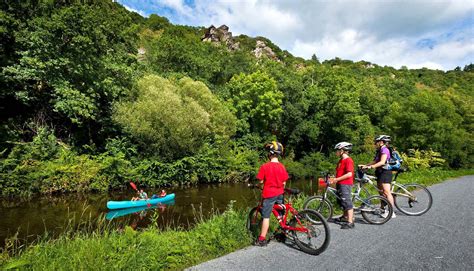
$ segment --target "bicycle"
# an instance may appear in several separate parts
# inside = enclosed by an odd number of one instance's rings
[[[311,210],[306,210],[298,211],[293,208],[292,204],[289,200],[287,203],[280,204],[276,204],[273,206],[272,213],[277,219],[279,223],[279,226],[276,232],[280,231],[285,237],[293,241],[303,252],[314,255],[318,255],[325,251],[330,242],[330,237],[329,226],[323,217],[315,211]],[[263,218],[261,214],[263,198],[256,207],[252,208],[248,215],[247,224],[247,228],[255,239],[259,235]],[[300,191],[296,189],[290,189],[286,188],[284,193],[291,195],[296,195],[300,193]],[[257,187],[261,189],[258,185],[249,184],[249,187],[255,188]]]
[[[356,182],[355,188],[352,194],[352,201],[354,205],[354,211],[362,213],[362,216],[368,223],[380,225],[386,223],[392,218],[393,208],[386,198],[378,195],[371,196],[367,198],[361,198],[360,193],[362,188],[361,184]],[[326,186],[322,196],[317,195],[307,198],[303,204],[303,208],[306,209],[316,210],[318,212],[327,220],[332,218],[334,210],[333,205],[328,199],[328,192],[333,195],[336,199],[341,200],[336,188],[330,187],[329,177],[330,179],[329,173],[323,173]],[[388,211],[388,214],[385,212]]]
[[[396,182],[399,173],[405,172],[407,170],[401,169],[397,170],[391,185],[391,192],[394,199],[394,203],[396,208],[405,215],[414,216],[418,216],[427,212],[432,207],[432,196],[429,190],[424,186],[416,183],[402,184]],[[366,173],[366,170],[359,169],[356,178],[363,184],[367,183],[374,187],[377,192],[381,192],[375,183],[376,177]],[[371,194],[367,188],[363,187],[361,189],[362,193],[368,196]]]

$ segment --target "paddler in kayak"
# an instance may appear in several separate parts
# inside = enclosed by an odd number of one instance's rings
[[[155,194],[152,195],[151,199],[162,198],[160,197],[165,197],[167,194],[165,190],[161,190],[160,194],[159,195],[159,196]]]
[[[146,200],[148,199],[147,193],[142,189],[141,188],[138,192],[137,190],[138,196],[139,197],[132,197],[131,201]]]

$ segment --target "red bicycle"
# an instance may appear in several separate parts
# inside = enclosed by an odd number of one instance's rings
[[[309,254],[318,255],[326,250],[330,241],[330,234],[328,224],[322,215],[315,211],[307,209],[299,211],[293,208],[292,204],[289,202],[282,204],[275,204],[273,207],[272,212],[279,222],[279,226],[275,235],[282,235],[290,240],[291,240],[303,251]],[[263,219],[261,214],[263,198],[256,207],[252,208],[248,216],[247,225],[247,229],[250,231],[254,238],[258,238],[261,228],[261,224]],[[284,193],[291,195],[295,195],[300,193],[300,191],[296,189],[290,189],[286,188]],[[249,184],[249,187],[255,188],[257,187],[261,189],[258,185]]]

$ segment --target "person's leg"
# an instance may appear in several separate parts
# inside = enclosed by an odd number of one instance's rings
[[[388,202],[389,201],[393,208],[395,208],[394,204],[394,200],[392,195],[391,192],[391,183],[382,183],[382,186],[383,196],[387,198]]]
[[[273,205],[276,200],[274,196],[273,198],[267,198],[263,200],[261,212],[262,212],[262,218],[263,218],[261,227],[261,231],[259,236],[259,240],[261,241],[265,240],[269,227],[270,220],[270,216],[273,208]]]
[[[345,211],[349,223],[354,223],[354,218],[353,209],[348,209],[350,210]]]
[[[266,235],[268,232],[270,220],[269,218],[264,218],[262,222],[262,224],[260,236],[259,238],[261,239],[265,239]]]
[[[339,191],[340,191],[341,201],[341,205],[344,211],[344,216],[347,222],[346,224],[342,225],[341,229],[349,229],[354,227],[353,212],[353,206],[351,197],[352,187],[351,185],[341,185]]]

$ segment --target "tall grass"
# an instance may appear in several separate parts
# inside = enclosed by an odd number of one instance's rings
[[[58,239],[41,241],[29,247],[19,255],[10,256],[5,252],[0,255],[0,267],[3,263],[3,269],[46,270],[144,270],[181,269],[231,252],[250,244],[252,240],[246,230],[245,224],[247,210],[235,211],[231,205],[222,214],[214,213],[207,221],[202,221],[189,231],[181,228],[161,230],[153,226],[143,231],[136,231],[127,226],[123,231],[118,231],[106,226],[92,232],[84,231],[62,234]]]

